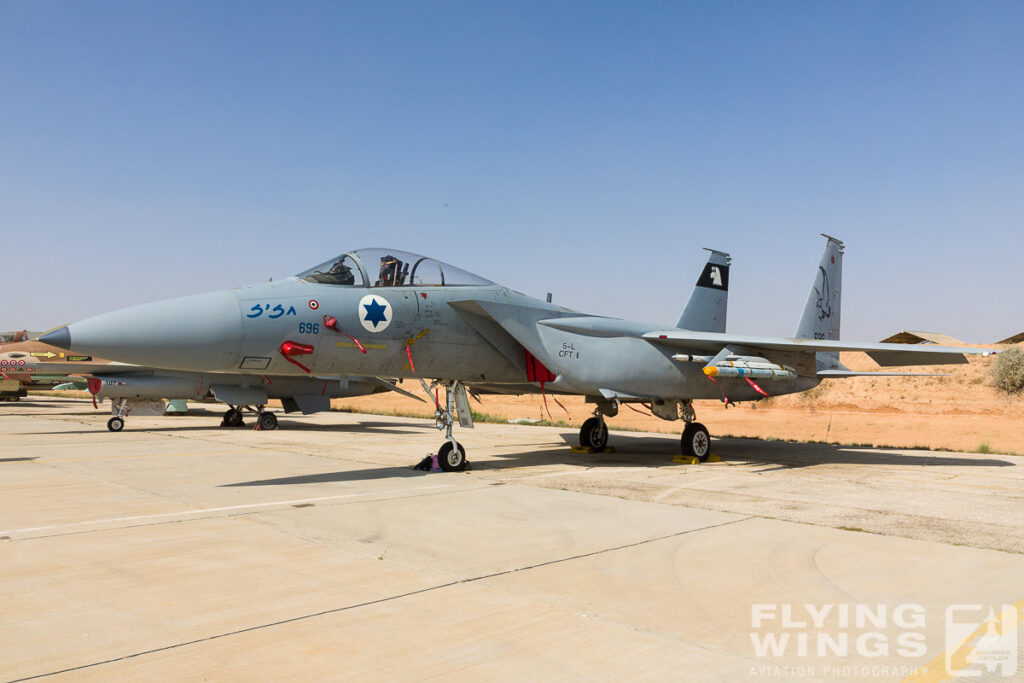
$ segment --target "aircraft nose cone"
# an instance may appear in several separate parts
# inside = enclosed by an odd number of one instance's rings
[[[39,338],[39,341],[66,350],[70,350],[71,346],[71,338],[69,329],[65,326],[46,334]]]
[[[200,371],[230,370],[237,368],[242,335],[241,313],[237,299],[230,290],[172,299],[125,308],[81,321],[46,335],[55,337],[54,344],[73,351],[122,362],[161,368]]]

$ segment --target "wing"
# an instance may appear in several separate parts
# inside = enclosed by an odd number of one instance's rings
[[[671,329],[647,331],[650,327],[643,324],[608,318],[573,317],[539,321],[541,325],[574,333],[602,337],[639,337],[653,344],[697,352],[715,354],[728,347],[739,347],[754,352],[758,351],[819,352],[855,351],[866,353],[881,366],[901,366],[963,364],[967,362],[965,355],[990,355],[998,352],[990,349],[931,345],[912,345],[875,342],[848,342],[837,340],[821,340],[756,336]]]

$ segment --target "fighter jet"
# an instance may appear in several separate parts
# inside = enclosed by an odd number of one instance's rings
[[[728,258],[712,252],[694,308],[687,307],[675,328],[580,313],[515,291],[435,259],[394,250],[364,249],[347,252],[289,279],[130,307],[81,321],[47,334],[42,340],[59,347],[162,368],[205,373],[230,373],[258,384],[263,375],[307,377],[331,381],[351,375],[418,380],[435,405],[436,426],[446,434],[438,455],[443,470],[456,471],[466,467],[465,449],[451,435],[456,416],[463,427],[473,427],[466,389],[555,392],[583,395],[596,409],[580,431],[580,444],[601,451],[609,440],[605,418],[615,416],[621,403],[645,403],[658,418],[684,421],[682,453],[704,459],[710,448],[709,430],[696,421],[693,399],[718,399],[730,403],[804,391],[827,378],[859,375],[838,363],[839,351],[864,351],[882,366],[966,363],[965,354],[988,353],[971,347],[917,346],[839,341],[840,293],[844,244],[827,235],[827,244],[794,338],[736,335],[725,332],[725,317],[712,321],[716,291],[727,292]],[[692,319],[701,319],[700,329],[684,329]],[[446,389],[443,404],[438,389]]]
[[[162,414],[167,407],[165,401],[218,401],[229,405],[220,425],[227,427],[244,427],[244,412],[253,414],[259,429],[270,430],[278,427],[277,415],[264,409],[269,399],[280,399],[286,413],[297,412],[308,414],[330,409],[330,399],[358,396],[391,390],[403,392],[390,381],[374,377],[349,377],[343,382],[291,376],[277,377],[222,373],[214,375],[158,369],[108,360],[90,355],[66,353],[62,349],[37,341],[21,341],[0,345],[0,399],[15,401],[26,395],[26,388],[49,389],[67,385],[89,391],[94,401],[111,398],[111,416],[106,424],[110,431],[122,431],[129,413]]]

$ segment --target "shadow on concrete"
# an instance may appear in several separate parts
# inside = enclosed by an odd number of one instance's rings
[[[69,404],[66,402],[61,403],[51,402],[41,402],[34,400],[32,401],[24,400],[13,402],[0,402],[0,412],[2,412],[2,405],[11,408],[32,408],[49,409],[55,406],[61,406],[65,407]],[[78,414],[76,413],[63,413],[66,414]]]
[[[295,419],[281,418],[279,413],[279,427],[270,434],[279,431],[291,432],[344,433],[358,433],[365,432],[377,434],[408,435],[409,429],[435,431],[433,424],[422,424],[369,420],[354,424],[317,424],[309,422],[303,422],[301,417]],[[126,417],[124,432],[149,433],[172,433],[190,431],[199,432],[217,430],[241,432],[252,431],[255,423],[254,416],[248,417],[246,423],[240,427],[220,427],[221,416],[211,416],[212,423],[197,425],[186,425],[182,424],[153,427],[137,427],[130,415]],[[18,432],[22,435],[89,434],[106,432],[105,419],[94,428],[75,430],[58,430],[43,432]],[[144,416],[144,419],[153,419],[154,416]],[[100,417],[110,419],[105,415]]]
[[[4,458],[0,458],[0,463],[13,462],[20,462],[33,461],[39,458],[37,455],[32,457],[24,457]]]
[[[885,450],[824,444],[811,444],[731,438],[712,440],[712,451],[728,463],[765,466],[759,473],[829,464],[891,465],[929,467],[1005,467],[1017,464],[1014,460],[943,452]],[[673,466],[672,460],[678,453],[678,438],[670,436],[613,433],[610,440],[617,450],[613,453],[576,453],[569,449],[576,444],[577,433],[566,432],[560,435],[566,448],[528,447],[523,451],[492,455],[482,461],[473,461],[470,451],[470,470],[488,471],[556,465],[569,465],[602,469]],[[235,483],[221,485],[225,487],[292,485],[413,477],[427,474],[412,468],[415,462],[405,466],[331,472]],[[543,444],[557,446],[559,441]]]
[[[895,465],[911,466],[1007,467],[1019,464],[1012,456],[989,456],[940,451],[926,451],[906,449],[890,449],[830,444],[814,444],[727,437],[713,438],[711,452],[720,456],[727,461],[738,461],[771,465],[779,465],[778,469],[829,464]],[[649,456],[656,456],[661,459],[674,457],[679,451],[679,437],[613,432],[608,442],[617,450],[612,454],[578,454],[590,460],[596,465],[625,461],[633,465],[644,464],[643,459]],[[568,447],[576,445],[576,434],[564,432],[563,437]]]
[[[405,478],[422,476],[430,473],[413,469],[410,465],[410,467],[387,467],[313,474],[262,480],[258,480],[219,485],[222,487],[278,486],[291,485],[359,481],[397,478]]]

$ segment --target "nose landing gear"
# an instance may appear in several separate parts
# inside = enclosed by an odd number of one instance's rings
[[[122,431],[125,425],[125,418],[130,411],[130,407],[126,398],[119,398],[111,401],[111,411],[113,415],[107,422],[107,427],[110,432],[118,432]]]
[[[435,426],[440,431],[444,431],[446,440],[438,450],[438,465],[443,471],[450,472],[463,471],[467,465],[466,452],[464,447],[455,440],[452,434],[452,430],[455,419],[455,410],[458,409],[458,419],[462,427],[473,428],[473,423],[465,388],[462,384],[455,380],[449,381],[436,381],[429,387],[421,380],[424,389],[431,398],[436,398],[429,390],[442,384],[446,390],[444,408],[435,400]]]

